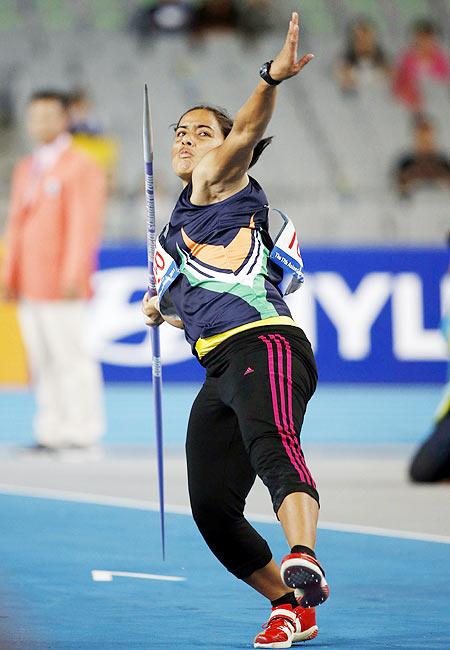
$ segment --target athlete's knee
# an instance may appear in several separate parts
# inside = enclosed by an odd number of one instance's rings
[[[192,512],[194,520],[201,532],[224,530],[238,519],[243,516],[242,513],[235,512],[231,507],[227,507],[227,504],[223,503],[215,494],[206,490],[203,490],[190,494]]]
[[[301,482],[292,482],[282,486],[281,488],[274,492],[270,491],[271,495],[274,513],[278,516],[278,512],[286,498],[292,494],[297,493],[305,494],[315,500],[320,509],[320,501],[319,494],[316,488]]]
[[[204,503],[199,502],[192,509],[195,522],[201,534],[211,551],[227,570],[238,578],[245,579],[255,571],[265,566],[270,560],[272,556],[266,541],[252,527],[242,514],[227,510],[216,502],[208,500]]]

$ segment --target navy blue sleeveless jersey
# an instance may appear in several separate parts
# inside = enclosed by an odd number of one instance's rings
[[[170,300],[185,326],[185,335],[195,354],[195,344],[199,338],[204,339],[242,325],[272,317],[292,316],[277,286],[281,274],[271,265],[269,278],[269,258],[271,242],[268,232],[268,202],[264,192],[256,180],[250,177],[250,182],[245,188],[225,200],[213,204],[197,206],[190,202],[191,184],[187,185],[181,193],[173,211],[165,237],[160,236],[160,243],[178,264],[181,273],[168,290]]]

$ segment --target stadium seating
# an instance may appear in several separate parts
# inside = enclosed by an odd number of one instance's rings
[[[396,55],[406,42],[408,25],[414,17],[428,14],[442,25],[450,25],[450,3],[423,0],[405,3],[388,1],[301,0],[305,28],[301,49],[315,52],[316,58],[298,81],[287,83],[282,88],[276,114],[267,132],[276,137],[254,171],[267,190],[272,205],[281,207],[295,219],[305,240],[311,243],[440,243],[448,226],[448,193],[424,191],[405,203],[396,198],[389,175],[396,158],[408,148],[411,138],[407,113],[394,102],[385,83],[376,83],[362,88],[356,97],[343,97],[333,78],[333,66],[342,46],[345,27],[352,16],[363,13],[373,16],[390,56]],[[16,132],[2,136],[4,155],[0,178],[2,192],[0,225],[4,221],[10,174],[13,163],[28,145],[19,127],[22,123],[26,98],[37,87],[86,87],[103,122],[119,142],[120,156],[117,191],[111,196],[106,235],[109,240],[145,239],[143,226],[141,118],[143,82],[149,82],[153,109],[157,174],[161,184],[161,222],[167,219],[169,207],[179,187],[170,170],[171,125],[187,107],[202,101],[226,107],[234,114],[257,80],[259,65],[277,52],[288,12],[276,2],[272,7],[280,29],[265,35],[246,48],[239,37],[228,34],[210,35],[200,47],[192,48],[186,36],[158,36],[142,46],[126,26],[137,2],[127,3],[127,13],[108,17],[99,3],[71,3],[67,0],[59,4],[65,9],[44,24],[37,8],[25,10],[19,1],[0,37],[0,83],[5,69],[13,69],[11,89],[18,116]],[[449,91],[427,88],[430,113],[436,118],[443,150],[450,153]]]

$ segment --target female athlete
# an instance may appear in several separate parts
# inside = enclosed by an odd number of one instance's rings
[[[143,306],[147,325],[156,326],[165,320],[183,329],[195,355],[206,370],[206,380],[191,409],[186,444],[189,491],[194,520],[210,549],[230,572],[270,600],[273,608],[268,623],[254,641],[255,648],[289,648],[293,642],[311,639],[317,635],[314,607],[325,601],[329,591],[323,570],[314,553],[319,505],[318,494],[300,445],[300,432],[307,404],[317,385],[317,372],[311,346],[283,300],[282,270],[270,256],[275,247],[268,233],[268,201],[260,185],[247,172],[270,140],[261,140],[274,110],[278,84],[299,74],[314,55],[308,54],[297,60],[299,18],[293,12],[284,46],[274,60],[261,67],[259,84],[232,121],[224,112],[209,106],[194,107],[183,114],[176,126],[171,165],[184,186],[171,216],[170,222],[159,238],[159,252],[171,272],[156,281],[160,288],[158,298],[145,296]],[[267,487],[290,549],[278,568],[265,541],[243,517],[245,500],[258,474]]]

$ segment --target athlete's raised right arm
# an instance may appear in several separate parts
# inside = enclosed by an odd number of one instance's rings
[[[193,184],[224,185],[235,184],[245,186],[248,182],[246,175],[251,160],[254,147],[262,137],[271,118],[274,110],[277,90],[277,86],[272,85],[261,79],[253,93],[237,113],[232,130],[221,145],[208,153],[197,166],[193,173]],[[313,54],[307,54],[298,60],[297,55],[299,36],[299,20],[298,13],[293,12],[283,47],[272,63],[270,69],[270,76],[277,81],[283,81],[298,74],[309,61],[313,58]]]

